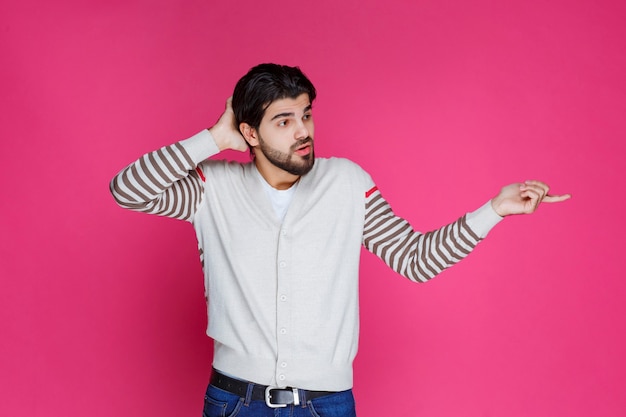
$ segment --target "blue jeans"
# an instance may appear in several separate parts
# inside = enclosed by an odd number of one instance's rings
[[[213,386],[209,385],[206,392],[204,404],[203,417],[329,417],[356,417],[355,404],[352,390],[343,391],[310,400],[305,400],[303,404],[296,406],[292,405],[282,408],[269,408],[264,401],[252,401],[248,398],[242,398],[236,395]]]

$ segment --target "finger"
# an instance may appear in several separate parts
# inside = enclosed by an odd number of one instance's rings
[[[539,181],[529,180],[531,181],[525,181],[524,184],[524,188],[531,188],[536,190],[542,194],[543,195],[544,195],[548,194],[549,190],[549,186],[543,182]]]
[[[540,186],[534,185],[527,185],[525,184],[521,191],[523,191],[519,194],[523,197],[529,198],[536,199],[540,201],[544,198],[547,193],[546,189]]]
[[[535,186],[536,187],[540,187],[546,191],[546,194],[549,190],[549,186],[545,183],[541,181],[535,180],[528,180],[524,182],[524,184],[529,185]]]
[[[543,200],[543,202],[550,203],[561,202],[567,200],[571,198],[571,194],[565,194],[563,195],[546,195]]]
[[[525,199],[522,201],[524,209],[523,210],[524,213],[529,214],[535,211],[539,206],[541,200],[539,199],[537,195],[533,193],[530,193],[522,197]]]

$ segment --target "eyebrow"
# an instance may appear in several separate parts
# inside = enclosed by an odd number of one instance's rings
[[[272,121],[274,121],[273,120],[285,117],[291,117],[295,116],[295,113],[291,112],[286,112],[284,113],[280,113],[276,115],[275,115],[269,120]],[[304,114],[312,109],[312,104],[310,104],[304,108]]]

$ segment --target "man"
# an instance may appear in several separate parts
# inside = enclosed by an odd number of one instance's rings
[[[414,231],[406,221],[395,216],[368,174],[355,164],[342,158],[315,159],[312,104],[317,94],[313,85],[298,68],[263,63],[251,69],[237,84],[222,116],[213,127],[185,140],[147,154],[120,172],[111,182],[111,191],[121,207],[188,220],[196,230],[203,269],[209,316],[208,335],[214,339],[215,349],[212,375],[205,399],[204,416],[274,416],[278,408],[289,415],[355,416],[352,392],[352,363],[356,354],[358,338],[358,269],[361,244],[398,272],[415,282],[424,282],[465,257],[503,216],[533,212],[541,202],[561,202],[570,196],[549,196],[547,186],[538,180],[505,186],[497,196],[477,210],[436,231],[424,234]],[[253,160],[247,164],[206,159],[226,149],[251,152]]]

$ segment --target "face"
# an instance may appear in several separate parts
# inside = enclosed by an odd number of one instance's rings
[[[304,175],[312,169],[314,162],[314,154],[313,143],[314,127],[311,104],[307,93],[303,94],[294,99],[288,98],[276,100],[270,104],[266,110],[260,125],[256,133],[258,142],[255,153],[259,162],[266,161],[278,168],[297,176]]]

